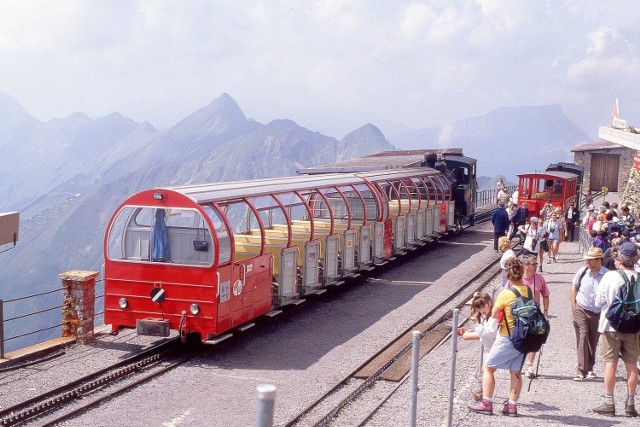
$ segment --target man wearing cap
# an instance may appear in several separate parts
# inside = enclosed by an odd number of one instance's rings
[[[585,267],[579,269],[573,277],[570,300],[573,317],[573,324],[576,335],[578,366],[574,381],[579,381],[596,378],[593,369],[595,362],[596,348],[600,334],[598,330],[601,308],[595,304],[595,295],[597,287],[604,275],[609,270],[602,266],[603,254],[602,248],[590,247],[583,259],[587,262]]]
[[[601,334],[599,345],[605,362],[604,383],[605,392],[603,401],[601,405],[593,409],[596,414],[615,415],[614,391],[618,358],[622,359],[625,365],[627,376],[627,396],[625,402],[625,415],[636,418],[637,414],[635,407],[635,397],[638,381],[638,372],[635,364],[640,356],[640,333],[630,333],[626,334],[618,332],[611,326],[606,316],[607,311],[617,295],[618,289],[626,283],[621,274],[625,274],[630,282],[635,281],[639,273],[634,270],[634,265],[638,259],[638,250],[634,243],[626,241],[620,246],[616,255],[615,265],[619,270],[607,272],[598,285],[595,297],[595,305],[601,307],[601,312],[598,329]]]
[[[575,228],[575,224],[580,222],[579,215],[579,210],[575,207],[575,202],[571,202],[570,205],[565,214],[565,216],[567,239],[568,241],[573,242],[574,238]]]
[[[494,250],[499,251],[498,244],[498,239],[503,236],[504,236],[509,227],[509,215],[506,211],[504,202],[498,202],[498,209],[496,209],[492,215],[491,222],[494,227]]]
[[[584,217],[581,223],[583,229],[588,230],[589,221],[590,221],[592,213],[593,215],[595,210],[595,205],[589,205],[587,209],[587,212]]]

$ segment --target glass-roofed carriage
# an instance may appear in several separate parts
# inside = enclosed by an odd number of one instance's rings
[[[227,336],[230,329],[250,327],[252,319],[288,304],[295,304],[307,295],[322,292],[324,287],[342,283],[344,278],[386,262],[427,240],[436,238],[441,230],[453,227],[453,215],[447,214],[451,196],[451,183],[437,169],[421,168],[352,174],[333,174],[150,189],[134,195],[125,200],[111,218],[105,238],[105,323],[111,324],[114,332],[124,327],[136,327],[140,334],[165,336],[177,328],[184,338],[189,333],[198,334],[202,340],[220,341]]]
[[[535,216],[537,217],[547,202],[551,203],[553,207],[560,207],[563,214],[572,202],[577,202],[579,181],[580,176],[572,172],[548,170],[544,172],[529,173],[518,175],[519,197],[518,203],[521,205],[526,202],[528,205],[528,218]]]
[[[464,156],[461,148],[444,148],[442,149],[403,150],[383,152],[367,156],[299,170],[299,174],[310,174],[310,175],[341,172],[360,173],[370,171],[424,167],[434,168],[443,174],[442,183],[450,189],[450,193],[446,196],[450,209],[448,215],[452,215],[452,222],[459,230],[464,221],[474,224],[476,194],[477,190],[476,173],[476,159]]]

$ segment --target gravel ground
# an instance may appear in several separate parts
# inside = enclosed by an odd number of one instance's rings
[[[602,378],[605,363],[598,361],[595,370],[598,380],[578,382],[572,380],[576,367],[575,336],[569,302],[569,294],[571,279],[580,266],[584,265],[576,243],[563,243],[560,248],[559,262],[549,265],[545,264],[543,273],[550,289],[550,316],[552,331],[548,341],[543,348],[539,369],[539,379],[534,379],[528,392],[530,380],[524,381],[519,403],[519,418],[512,418],[498,415],[503,401],[508,398],[509,376],[507,371],[496,371],[496,394],[493,417],[470,412],[466,406],[469,401],[474,372],[479,362],[479,342],[457,340],[455,387],[451,425],[460,426],[550,426],[577,425],[582,426],[639,426],[640,420],[621,416],[613,418],[594,414],[591,409],[600,404],[604,389]],[[430,357],[423,358],[420,363],[417,426],[447,426],[448,400],[450,364],[452,349],[451,341],[449,340]],[[366,426],[408,425],[409,420],[410,385],[407,381]],[[624,414],[624,399],[626,395],[625,370],[621,363],[618,369],[615,393],[618,414]],[[500,286],[496,281],[492,287]]]
[[[345,286],[311,300],[274,319],[262,321],[258,326],[207,351],[189,363],[118,398],[107,401],[96,410],[63,424],[67,426],[250,426],[255,424],[255,386],[264,382],[277,385],[275,424],[282,425],[323,394],[393,338],[455,291],[457,285],[498,256],[492,249],[492,235],[486,225],[399,261],[395,265],[353,285]],[[456,396],[453,412],[453,425],[490,425],[498,421],[507,425],[608,425],[630,423],[624,418],[604,418],[590,414],[589,409],[599,403],[603,382],[577,383],[571,381],[575,363],[574,339],[568,309],[568,282],[579,265],[576,244],[563,244],[560,262],[548,267],[547,279],[552,291],[553,331],[541,362],[541,379],[534,381],[530,393],[523,389],[520,410],[524,417],[516,419],[470,414],[466,409],[469,380],[478,362],[478,343],[460,341],[457,357]],[[24,399],[30,388],[41,390],[74,375],[84,375],[90,370],[131,354],[150,344],[141,342],[132,334],[126,341],[120,337],[102,337],[90,346],[73,346],[67,353],[75,353],[75,360],[0,375],[0,405],[6,408],[5,398]],[[418,425],[429,426],[446,424],[450,346],[448,342],[421,361]],[[408,424],[409,391],[407,382],[367,425],[387,426]],[[506,396],[508,380],[503,376],[497,376],[497,401]],[[373,391],[370,399],[375,400],[386,393]],[[618,383],[617,397],[624,394]]]
[[[23,363],[37,360],[37,356],[18,361],[11,365],[7,364],[0,364],[0,409],[4,409],[49,390],[56,388],[88,374],[94,372],[160,343],[165,340],[152,337],[137,336],[134,330],[125,330],[118,335],[102,334],[90,345],[70,345],[60,350],[65,353],[51,360],[16,369]]]

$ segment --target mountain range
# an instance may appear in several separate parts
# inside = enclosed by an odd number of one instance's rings
[[[141,190],[154,187],[294,175],[297,169],[390,150],[441,147],[462,147],[466,155],[477,158],[480,172],[512,176],[524,170],[544,169],[548,163],[571,159],[569,148],[590,139],[567,120],[560,106],[502,108],[482,117],[473,118],[438,128],[425,128],[386,137],[375,125],[367,124],[353,131],[340,140],[307,129],[290,120],[283,119],[264,124],[246,118],[236,101],[225,93],[167,130],[160,131],[148,122],[138,123],[117,113],[93,119],[81,113],[44,122],[33,117],[13,98],[0,93],[0,211],[21,211],[20,237],[16,247],[0,254],[0,298],[6,299],[50,290],[59,287],[56,275],[67,270],[79,269],[100,271],[102,265],[103,239],[108,219],[126,197]],[[23,313],[25,309],[6,306],[5,318],[15,311]],[[59,322],[54,311],[48,321]],[[43,305],[27,299],[24,304]],[[57,296],[44,297],[53,301]]]

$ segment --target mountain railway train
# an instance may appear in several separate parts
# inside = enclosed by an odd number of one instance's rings
[[[114,334],[122,328],[136,328],[139,334],[168,337],[171,330],[178,330],[184,340],[189,336],[215,343],[229,337],[234,329],[246,330],[258,316],[276,314],[282,306],[302,302],[305,296],[322,293],[326,287],[343,283],[346,278],[356,276],[443,235],[460,231],[464,220],[473,223],[476,191],[476,160],[463,156],[460,149],[390,152],[299,171],[300,176],[149,189],[131,196],[123,202],[110,219],[104,241],[105,324],[111,324]]]
[[[575,203],[579,208],[580,204],[580,192],[583,174],[583,167],[572,163],[567,163],[562,162],[555,164],[550,164],[544,172],[539,172],[527,173],[518,175],[518,185],[519,191],[518,204],[522,205],[526,201],[528,205],[528,219],[532,217],[537,217],[547,202],[550,202],[553,207],[560,207],[562,213],[566,212],[571,203]]]

